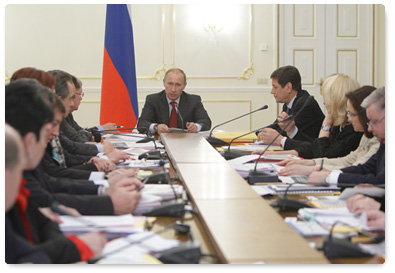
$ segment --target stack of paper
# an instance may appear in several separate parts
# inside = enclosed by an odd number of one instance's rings
[[[298,218],[306,220],[312,220],[317,222],[324,226],[331,226],[335,224],[340,226],[344,225],[353,227],[357,227],[361,228],[365,230],[374,230],[377,228],[371,228],[367,226],[367,217],[365,213],[363,213],[360,215],[355,215],[346,208],[328,208],[324,209],[314,208],[303,208],[298,211]]]
[[[179,241],[172,239],[163,239],[160,235],[156,235],[151,232],[141,232],[111,241],[106,244],[103,250],[102,255],[106,257],[102,259],[98,263],[108,264],[131,263],[146,263],[144,256],[144,254],[151,253],[156,253],[179,246]],[[141,243],[134,243],[138,241]]]
[[[231,146],[230,149],[233,151],[238,151],[243,152],[250,153],[257,150],[262,150],[266,149],[267,145],[258,144],[254,143],[247,143],[249,144]],[[283,149],[279,146],[272,146],[267,150],[281,150]],[[221,147],[225,150],[228,150],[228,146],[223,146]]]
[[[307,198],[314,207],[321,208],[328,208],[343,207],[347,207],[347,202],[348,201],[339,199],[339,196],[307,196]]]
[[[151,210],[156,207],[161,205],[162,198],[160,196],[156,196],[151,194],[146,194],[142,193],[142,194],[136,209],[133,212],[133,214],[142,214]]]
[[[258,155],[245,155],[247,156],[243,156],[230,160],[226,161],[243,177],[247,177],[249,174],[250,170],[254,170],[256,163],[253,161],[255,160],[260,156]],[[273,163],[263,163],[259,162],[257,165],[257,171],[262,171],[267,173],[271,175],[276,175],[275,169],[274,168]],[[251,162],[252,160],[252,163],[248,163]]]
[[[146,169],[150,169],[154,168],[161,167],[161,160],[147,160],[143,159],[141,160],[135,159],[137,160],[127,160],[124,162],[117,164],[117,168],[133,168]],[[165,168],[169,168],[169,165],[167,161],[164,166]]]
[[[295,194],[316,193],[328,193],[340,190],[341,189],[337,187],[332,185],[330,186],[318,186],[303,184],[294,184],[290,185],[284,184],[272,184],[268,186],[268,187],[276,193],[274,194],[282,194],[286,192],[291,194]]]
[[[329,229],[327,228],[322,227],[321,225],[316,222],[310,221],[299,221],[298,222],[297,217],[287,217],[283,220],[297,232],[301,235],[305,237],[314,236],[324,236],[329,235]]]
[[[142,194],[148,194],[158,196],[162,198],[162,200],[167,200],[174,199],[178,196],[176,195],[181,195],[183,191],[183,186],[181,185],[158,184],[157,184],[146,184],[142,190],[141,191]]]
[[[131,234],[137,232],[139,232],[143,229],[139,226],[142,226],[138,223],[145,220],[145,217],[135,217],[131,215],[124,215],[120,216],[82,216],[78,217],[66,216],[60,216],[62,223],[60,226],[61,231],[66,234],[82,234],[88,232],[96,231],[100,232],[105,232],[107,237],[111,238],[120,234]]]

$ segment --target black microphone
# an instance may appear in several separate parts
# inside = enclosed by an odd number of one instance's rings
[[[325,239],[322,248],[324,252],[324,255],[328,258],[355,257],[369,257],[374,255],[364,250],[359,246],[351,242],[349,238],[333,238],[333,231],[336,225],[341,223],[342,225],[346,225],[352,228],[356,228],[349,225],[340,221],[336,221],[332,226],[329,235]],[[360,233],[368,237],[372,238],[377,244],[381,242],[386,238],[380,235],[376,236],[370,233],[357,230]]]
[[[232,119],[217,125],[211,129],[209,136],[206,139],[211,145],[216,146],[220,146],[227,145],[230,144],[220,139],[213,137],[212,136],[213,130],[218,127],[235,120],[243,117],[247,115],[250,115],[258,111],[267,109],[268,107],[269,106],[265,105],[264,106],[258,109],[248,113]]]
[[[174,227],[174,224],[172,224],[163,228],[163,229],[148,235],[138,240],[134,241],[130,240],[129,243],[110,252],[106,254],[98,256],[99,257],[88,259],[87,263],[89,264],[93,264],[106,257],[117,253],[133,245],[142,243],[143,242],[149,239],[166,231],[169,229]],[[127,237],[124,238],[128,239]]]
[[[233,159],[238,157],[246,155],[247,154],[235,151],[231,151],[231,144],[237,139],[250,134],[253,133],[257,132],[265,128],[266,128],[266,126],[249,132],[236,137],[232,139],[230,143],[227,143],[229,149],[225,150],[224,155],[225,159],[230,160],[228,159]]]
[[[160,206],[158,206],[145,213],[143,213],[143,216],[156,216],[156,217],[160,216],[175,217],[179,218],[184,216],[185,210],[185,201],[178,197],[171,183],[171,180],[169,175],[168,172],[162,172],[160,173],[151,175],[151,177],[154,176],[158,176],[167,180],[166,184],[170,184],[170,186],[176,199],[168,201],[163,201]],[[146,182],[142,181],[144,182],[142,183],[148,183]],[[164,170],[164,166],[162,166],[163,168]]]
[[[261,153],[256,161],[256,163],[254,169],[250,171],[250,173],[248,177],[248,180],[249,184],[253,184],[263,182],[277,182],[278,180],[278,176],[273,176],[264,172],[258,172],[257,170],[257,166],[259,162],[260,159],[263,155],[274,142],[285,130],[298,115],[302,112],[309,102],[311,100],[315,98],[313,96],[309,96],[303,105],[295,115],[292,115],[287,118],[288,122],[283,129],[280,130],[280,131],[274,139],[266,146],[265,150]]]
[[[302,201],[287,196],[287,194],[289,190],[293,185],[298,184],[303,184],[307,185],[308,183],[299,182],[295,182],[295,183],[289,185],[286,189],[283,196],[278,194],[277,199],[277,207],[279,207],[280,211],[296,211],[300,209],[300,208],[304,208],[308,207],[309,208],[313,207]],[[318,186],[318,184],[312,184],[312,186]]]

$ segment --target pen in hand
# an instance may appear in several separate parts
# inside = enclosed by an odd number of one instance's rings
[[[323,168],[324,159],[321,160],[320,169],[319,168],[320,172]]]

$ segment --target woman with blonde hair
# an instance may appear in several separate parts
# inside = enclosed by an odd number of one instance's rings
[[[358,148],[347,155],[348,156],[333,158],[324,158],[326,157],[301,160],[290,159],[279,162],[278,165],[286,167],[279,171],[279,175],[285,176],[294,175],[310,175],[317,167],[321,167],[325,169],[332,170],[344,168],[350,166],[356,166],[365,162],[378,151],[380,144],[377,138],[370,132],[369,133],[367,122],[369,121],[366,114],[366,110],[361,105],[362,101],[373,92],[376,88],[372,86],[364,86],[356,90],[346,94],[347,100],[347,114],[349,122],[353,125],[355,131],[364,133],[360,141],[360,144]]]
[[[322,86],[324,104],[327,110],[327,114],[323,122],[318,138],[311,142],[302,142],[293,150],[284,151],[279,153],[294,154],[306,159],[322,157],[332,158],[345,156],[356,149],[359,145],[360,140],[363,134],[362,132],[355,132],[353,126],[348,122],[347,111],[347,99],[346,94],[361,87],[358,82],[353,78],[347,75],[341,74],[335,74],[325,79]]]

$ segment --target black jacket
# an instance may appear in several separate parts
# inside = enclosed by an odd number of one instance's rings
[[[306,90],[301,90],[303,91],[298,92],[294,101],[291,109],[288,115],[294,115],[298,113],[295,119],[295,124],[298,128],[298,132],[293,139],[287,138],[284,149],[287,150],[295,149],[302,141],[306,141],[310,142],[317,138],[319,134],[325,116],[322,111],[316,100],[313,97],[299,114],[299,111],[303,106],[310,95]],[[280,132],[282,130],[278,125],[268,126]],[[287,112],[287,106],[288,105],[284,104],[282,110],[283,112]],[[287,136],[285,132],[281,135]]]
[[[51,205],[54,200],[66,206],[74,208],[82,214],[85,215],[113,215],[114,210],[111,198],[108,196],[97,196],[98,186],[89,181],[76,181],[52,178],[46,175],[39,167],[32,171],[24,171],[24,177],[27,181],[26,187],[30,190],[31,194],[29,198],[31,202],[36,204],[39,207],[47,207]]]

